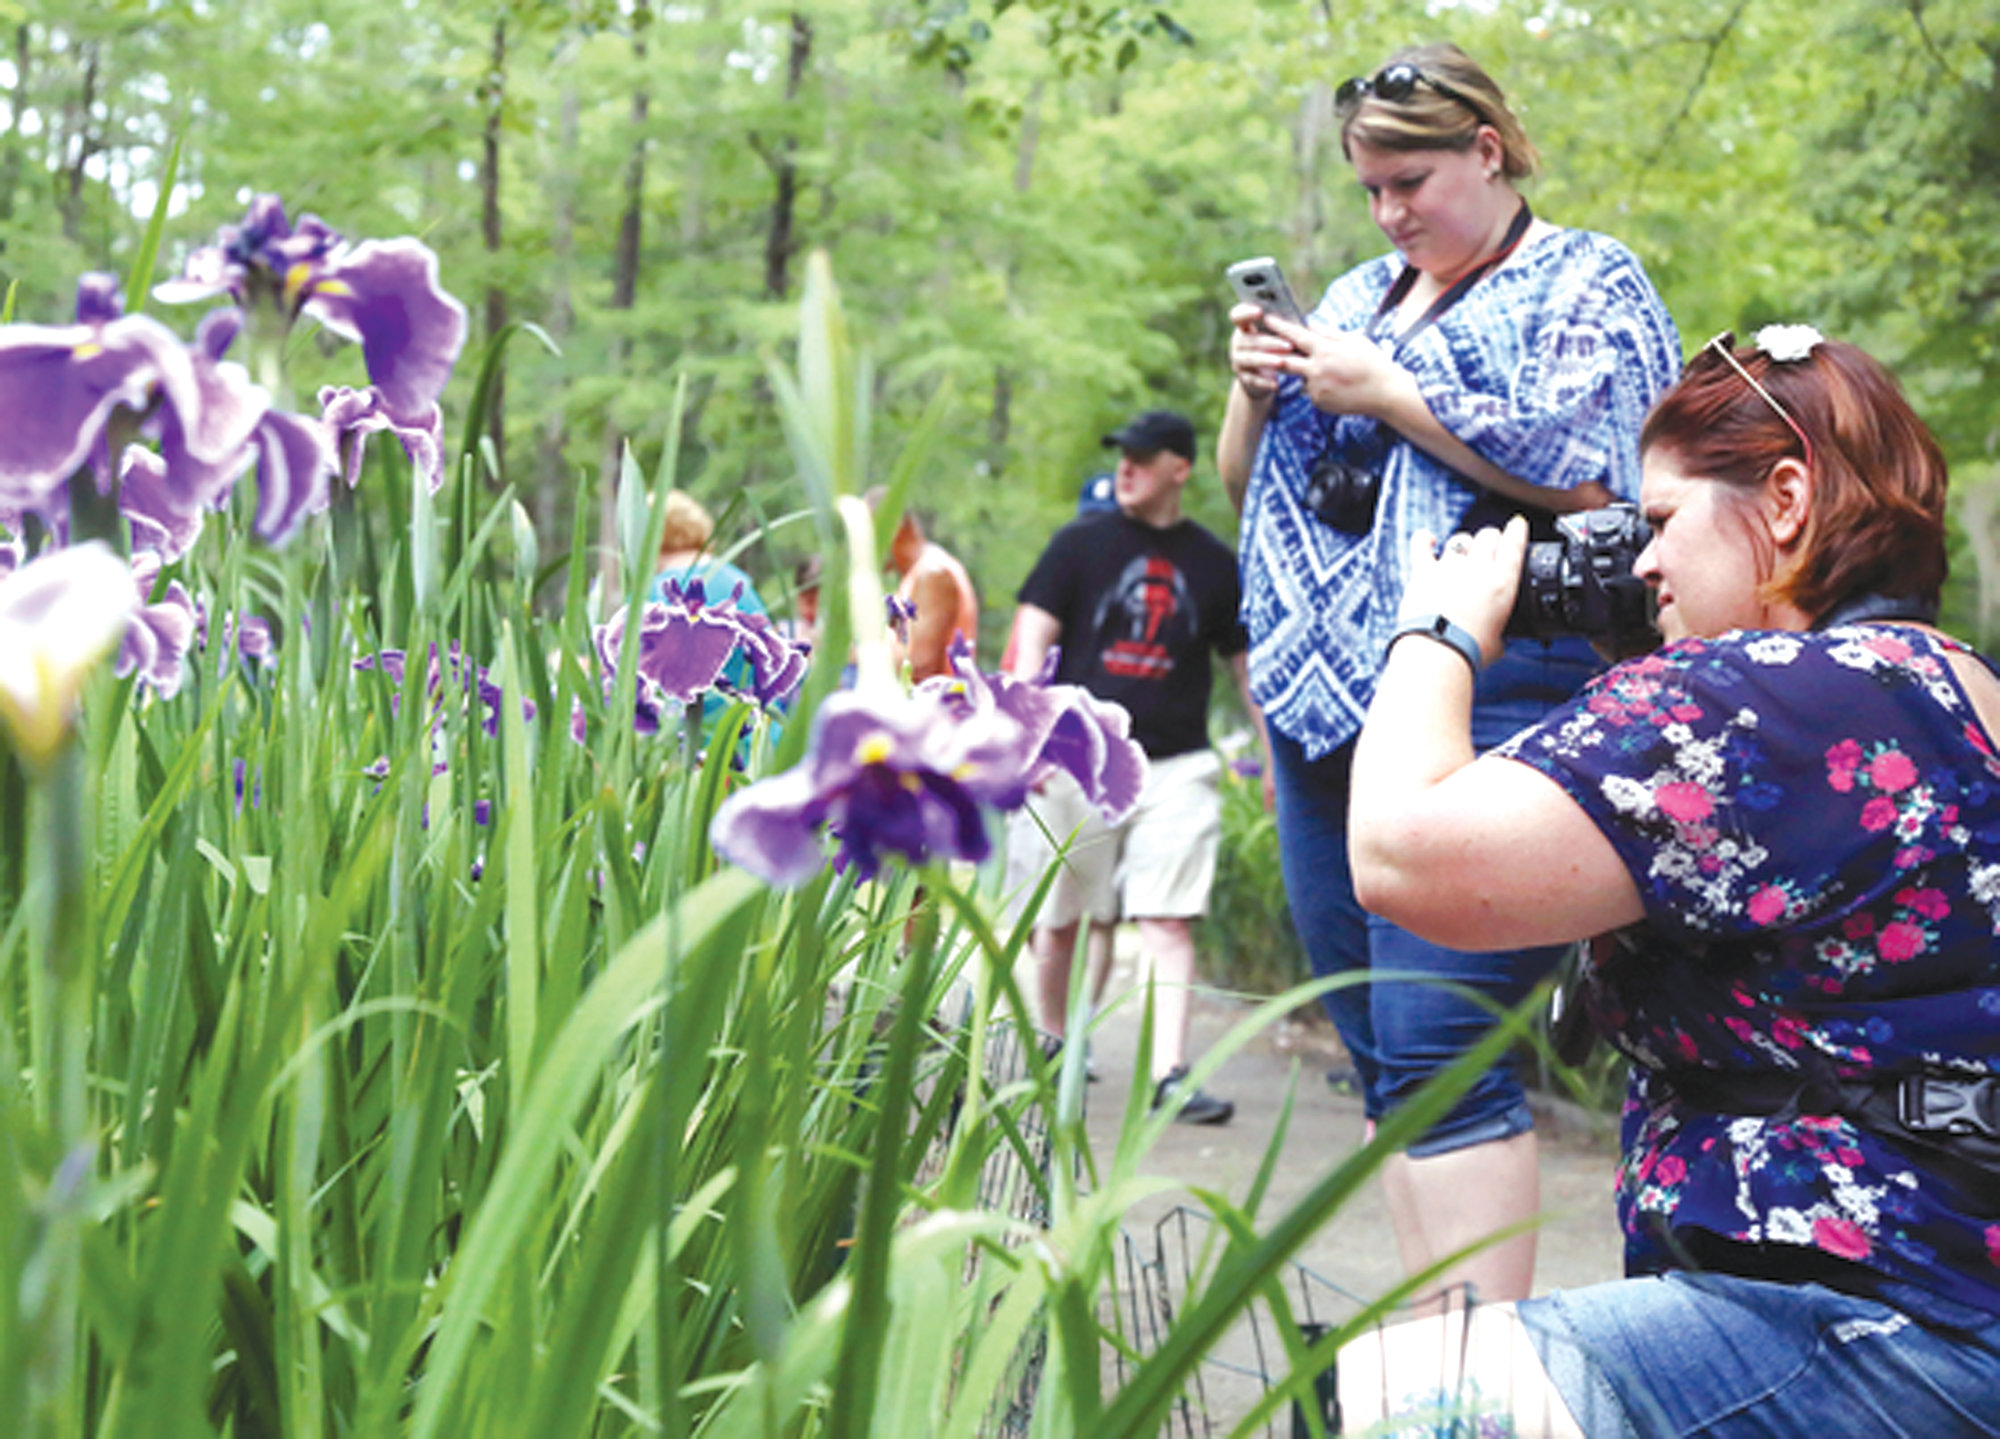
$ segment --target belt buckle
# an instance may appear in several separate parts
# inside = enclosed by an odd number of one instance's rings
[[[1919,1075],[1905,1077],[1898,1091],[1898,1118],[1904,1127],[1914,1132],[1939,1132],[1964,1135],[1979,1134],[2000,1139],[2000,1125],[1989,1111],[1999,1082],[1992,1078],[1960,1079]]]

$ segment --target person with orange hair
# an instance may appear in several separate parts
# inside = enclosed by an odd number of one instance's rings
[[[1628,1279],[1399,1325],[1342,1352],[1342,1418],[1356,1430],[1388,1416],[1396,1433],[1437,1409],[1511,1415],[1515,1433],[1606,1435],[1994,1435],[2000,1378],[2000,672],[1935,626],[1945,562],[1946,466],[1937,443],[1879,363],[1804,326],[1770,326],[1745,348],[1722,336],[1698,352],[1642,428],[1642,507],[1652,535],[1633,569],[1655,592],[1663,649],[1623,663],[1490,754],[1475,757],[1469,728],[1475,678],[1500,647],[1527,543],[1522,522],[1449,540],[1413,536],[1402,616],[1359,742],[1350,819],[1353,878],[1363,905],[1439,945],[1536,945],[1597,935],[1582,994],[1593,1025],[1631,1060],[1618,1193]]]

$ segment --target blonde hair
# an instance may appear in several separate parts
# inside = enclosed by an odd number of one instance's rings
[[[1470,150],[1482,125],[1491,125],[1501,141],[1503,174],[1512,182],[1534,175],[1539,163],[1536,151],[1496,81],[1454,44],[1439,42],[1403,48],[1388,58],[1381,69],[1404,63],[1463,97],[1463,101],[1429,84],[1420,84],[1402,100],[1389,101],[1369,92],[1342,122],[1340,134],[1343,154],[1348,156],[1351,139],[1385,151]]]
[[[714,520],[701,504],[683,491],[676,489],[669,492],[665,500],[665,516],[661,542],[661,554],[703,550],[714,533]]]

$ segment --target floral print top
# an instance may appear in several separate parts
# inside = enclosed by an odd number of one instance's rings
[[[1800,1072],[1803,1065],[1847,1079],[1930,1071],[1981,1077],[2000,1067],[2000,758],[1946,661],[1956,644],[1913,626],[1853,625],[1815,633],[1744,631],[1680,643],[1617,667],[1498,751],[1551,776],[1594,819],[1637,882],[1648,917],[1598,958],[1585,994],[1598,1027],[1635,1061],[1624,1119],[1618,1202],[1631,1270],[1673,1267],[1663,1231],[1691,1226],[1742,1243],[1809,1246],[1873,1270],[1888,1297],[1912,1293],[2000,1314],[2000,1201],[1961,1192],[1902,1147],[1841,1117],[1714,1114],[1682,1102],[1652,1071]]]

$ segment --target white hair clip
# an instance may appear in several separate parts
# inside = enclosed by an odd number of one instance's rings
[[[1826,339],[1815,327],[1805,324],[1772,324],[1760,328],[1753,337],[1753,345],[1773,361],[1779,363],[1803,361],[1809,357],[1814,347]]]

